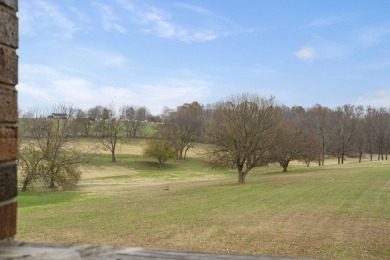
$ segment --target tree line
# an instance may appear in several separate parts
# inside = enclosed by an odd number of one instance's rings
[[[20,139],[23,144],[20,150],[19,163],[24,177],[23,189],[37,179],[41,179],[51,188],[60,187],[73,187],[80,177],[79,165],[86,162],[88,151],[80,152],[73,143],[77,137],[87,137],[96,138],[102,147],[110,151],[112,163],[116,161],[116,148],[121,140],[142,136],[142,128],[153,123],[156,132],[154,138],[147,143],[143,154],[157,159],[160,167],[170,158],[185,160],[188,150],[200,143],[208,144],[202,156],[212,167],[229,167],[237,170],[239,183],[244,183],[247,175],[253,168],[274,163],[279,164],[285,172],[290,162],[294,160],[303,161],[308,167],[312,161],[323,167],[328,156],[337,158],[339,164],[343,164],[347,158],[355,158],[360,162],[366,154],[370,160],[387,160],[390,147],[390,109],[385,107],[343,105],[332,109],[318,104],[308,108],[297,106],[290,107],[277,103],[273,97],[268,98],[241,93],[211,105],[203,105],[198,102],[186,103],[174,109],[164,108],[162,115],[153,116],[146,107],[124,106],[117,108],[112,104],[105,106],[96,106],[86,111],[68,106],[59,106],[49,111],[32,110],[20,113]]]

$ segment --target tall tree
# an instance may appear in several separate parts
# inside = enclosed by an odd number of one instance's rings
[[[357,130],[359,120],[363,113],[363,108],[360,106],[356,107],[352,105],[345,105],[337,108],[333,113],[333,125],[334,146],[333,153],[337,156],[338,160],[338,164],[344,164],[345,156],[352,143],[353,138]]]
[[[216,167],[234,167],[237,171],[239,184],[245,183],[245,179],[248,173],[255,167],[267,165],[270,161],[270,150],[275,140],[276,134],[275,130],[280,120],[280,109],[275,106],[273,98],[268,99],[259,97],[254,95],[243,94],[232,97],[226,101],[215,104],[213,115],[207,126],[207,134],[213,145],[206,150],[205,155],[205,159],[212,165]]]
[[[332,113],[331,109],[322,106],[318,104],[308,110],[308,117],[310,128],[317,137],[318,142],[320,147],[320,152],[318,155],[318,162],[319,166],[324,165],[325,160],[325,156],[328,152],[332,146],[331,137],[331,133],[332,126],[331,117]]]

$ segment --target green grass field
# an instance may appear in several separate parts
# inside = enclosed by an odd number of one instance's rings
[[[18,240],[40,242],[75,243],[188,250],[214,252],[337,259],[390,259],[390,162],[358,162],[349,159],[345,165],[338,165],[330,160],[325,167],[312,166],[308,168],[298,163],[291,164],[287,173],[282,173],[280,167],[272,166],[257,169],[248,175],[246,184],[238,185],[235,171],[211,170],[192,152],[186,161],[168,161],[164,169],[158,169],[156,161],[141,157],[144,140],[137,139],[123,145],[118,154],[117,163],[111,163],[109,153],[101,152],[85,167],[82,181],[75,191],[65,192],[31,191],[18,194]]]

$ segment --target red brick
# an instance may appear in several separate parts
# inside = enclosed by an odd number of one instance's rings
[[[17,100],[17,92],[15,88],[14,87],[5,85],[0,83],[0,122],[5,123],[15,123],[18,121]]]
[[[7,161],[13,161],[17,159],[17,129],[15,128],[9,128],[3,127],[1,128],[0,129],[0,162]]]
[[[16,85],[18,82],[18,57],[16,54],[15,50],[13,50],[9,48],[4,47],[0,47],[0,82],[6,83],[12,85]]]
[[[11,202],[13,203],[2,205],[4,206],[0,206],[0,241],[14,236],[16,235],[16,221],[17,207],[17,203],[15,202]]]
[[[19,47],[18,46],[18,22],[17,18],[15,14],[4,10],[0,10],[0,43],[15,48]]]
[[[0,163],[0,202],[9,200],[17,196],[17,168],[16,163]]]

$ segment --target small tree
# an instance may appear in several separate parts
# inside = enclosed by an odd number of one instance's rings
[[[117,117],[114,106],[110,105],[109,107],[103,109],[102,132],[99,140],[102,145],[104,149],[111,151],[112,162],[116,162],[116,150],[118,141],[122,139],[122,124],[121,124],[123,117],[121,116]]]
[[[170,145],[170,143],[164,140],[152,140],[147,143],[147,144],[143,151],[144,156],[147,157],[152,157],[157,159],[159,164],[159,168],[160,168],[164,165],[162,164],[173,157],[175,153],[175,149]]]

